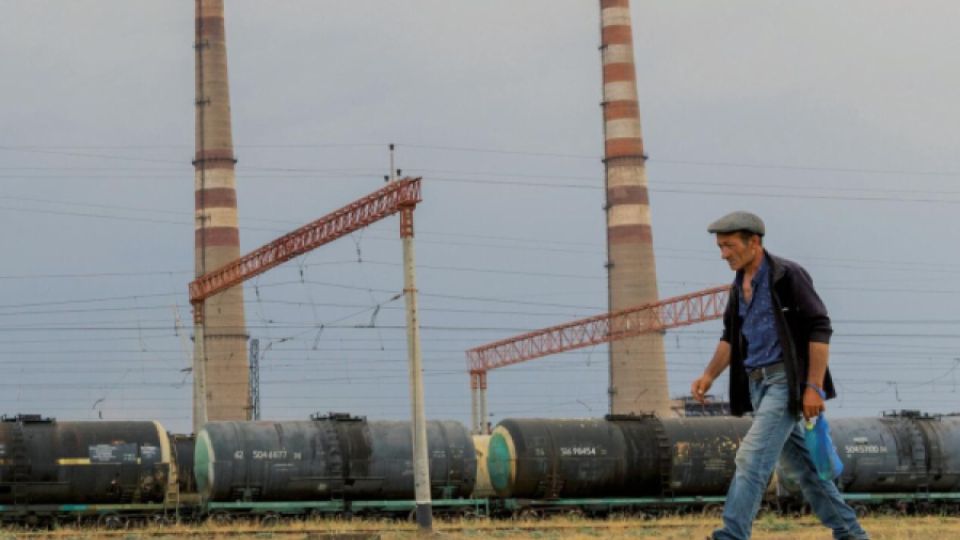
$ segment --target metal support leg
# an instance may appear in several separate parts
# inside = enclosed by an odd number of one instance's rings
[[[471,398],[471,432],[474,434],[481,434],[481,422],[479,418],[479,385],[478,376],[475,372],[470,374]]]
[[[488,413],[487,412],[487,389],[486,372],[482,372],[479,377],[480,415],[480,425],[481,429],[480,433],[485,434],[490,434]]]

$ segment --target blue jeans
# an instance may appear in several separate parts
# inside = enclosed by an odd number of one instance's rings
[[[854,510],[844,501],[834,483],[820,479],[805,444],[800,419],[790,414],[788,406],[788,387],[786,375],[783,371],[773,374],[760,381],[750,380],[750,396],[754,411],[754,421],[736,454],[736,472],[728,491],[723,516],[724,526],[714,532],[714,538],[722,540],[745,540],[751,537],[752,525],[760,506],[764,492],[779,458],[798,478],[804,497],[822,523],[833,531],[834,539],[860,540],[869,538],[858,522]]]

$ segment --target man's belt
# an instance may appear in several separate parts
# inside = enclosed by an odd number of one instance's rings
[[[753,380],[759,382],[775,374],[784,372],[785,366],[782,361],[769,365],[753,369],[748,372],[748,376]]]

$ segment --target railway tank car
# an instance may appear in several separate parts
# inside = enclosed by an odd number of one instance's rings
[[[913,411],[900,411],[877,418],[839,418],[831,420],[831,435],[844,466],[843,474],[836,481],[844,493],[884,494],[891,493],[946,493],[960,491],[960,415],[928,415]],[[780,467],[780,491],[786,495],[799,495],[799,488],[794,471]]]
[[[339,499],[350,500],[381,500],[414,499],[411,426],[409,422],[372,421],[343,414],[333,414],[325,416],[313,416],[310,421],[211,422],[197,434],[194,468],[198,491],[203,499],[209,501],[283,501]],[[463,424],[447,421],[428,421],[427,426],[428,448],[432,497],[445,499],[469,497],[474,487],[477,466],[473,440]]]
[[[121,504],[162,502],[170,486],[171,448],[167,433],[159,423],[148,421],[89,421],[61,422],[38,415],[18,415],[0,418],[0,505],[77,504]]]
[[[651,416],[609,416],[604,419],[557,420],[553,419],[506,419],[497,426],[490,438],[487,462],[491,485],[499,497],[548,499],[592,497],[639,497],[689,495],[719,495],[725,493],[735,468],[734,459],[740,441],[750,427],[750,420],[737,418],[689,418],[661,419]]]

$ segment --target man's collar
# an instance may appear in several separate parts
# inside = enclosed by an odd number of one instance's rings
[[[785,274],[785,268],[779,261],[778,257],[770,253],[764,248],[763,254],[765,263],[767,263],[772,274],[772,279],[773,283],[778,282]],[[736,272],[734,283],[739,287],[742,286],[742,279],[744,275],[743,269]]]
[[[785,269],[784,265],[780,263],[780,259],[770,253],[765,248],[764,253],[765,261],[770,265],[769,267],[772,273],[772,281],[775,283],[781,279],[785,274]]]

